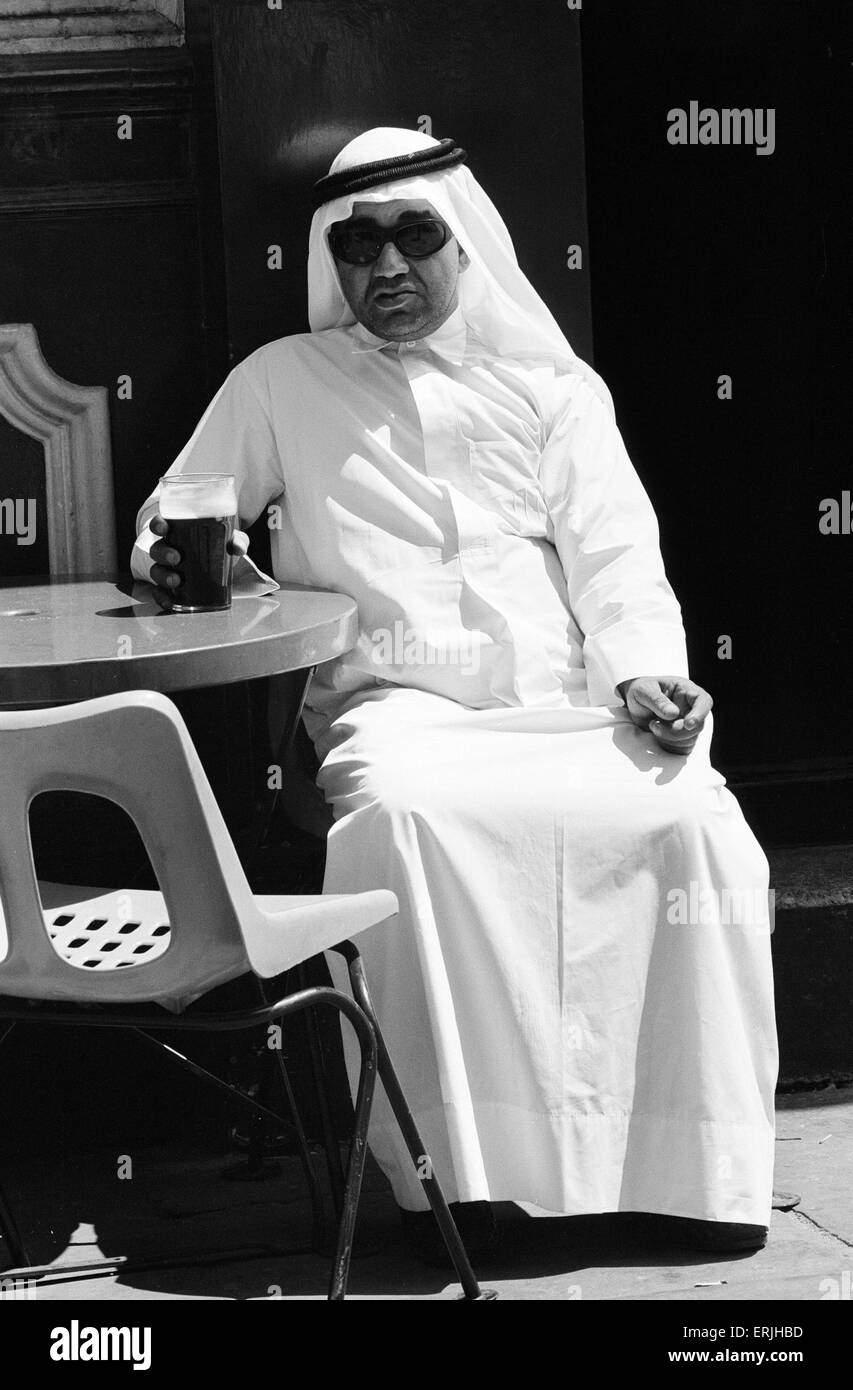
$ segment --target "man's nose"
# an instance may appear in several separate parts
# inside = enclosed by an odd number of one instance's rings
[[[382,276],[392,277],[407,273],[409,269],[409,263],[392,241],[387,241],[384,246],[375,266],[375,274]]]

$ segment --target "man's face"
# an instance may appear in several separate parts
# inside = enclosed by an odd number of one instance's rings
[[[407,259],[391,241],[385,244],[378,259],[369,265],[351,265],[342,261],[335,261],[343,292],[356,319],[377,336],[394,341],[422,338],[438,328],[458,305],[458,276],[470,261],[452,234],[443,247],[430,257]],[[335,226],[366,222],[390,229],[427,218],[442,220],[427,201],[395,200],[381,203],[355,202],[350,219]]]

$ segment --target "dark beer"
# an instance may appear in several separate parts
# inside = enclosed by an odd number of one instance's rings
[[[231,608],[232,542],[237,517],[237,502],[234,475],[179,473],[161,479],[159,507],[160,515],[168,524],[168,542],[180,555],[179,563],[175,568],[182,582],[171,591],[173,612],[212,611]]]
[[[180,553],[181,559],[177,568],[182,580],[181,585],[173,591],[174,608],[184,611],[228,609],[231,602],[231,577],[232,557],[230,547],[235,525],[235,516],[214,517],[168,518],[168,542]]]

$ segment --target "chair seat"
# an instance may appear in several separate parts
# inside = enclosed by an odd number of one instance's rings
[[[168,947],[171,933],[162,895],[156,891],[106,891],[93,888],[73,888],[67,885],[40,883],[45,925],[54,948],[63,960],[78,968],[101,971],[128,968],[148,963],[164,953]]]
[[[82,970],[103,972],[136,967],[149,963],[165,953],[170,943],[171,929],[162,894],[156,890],[123,889],[111,890],[39,881],[45,925],[53,947],[63,960]],[[261,915],[264,942],[257,944],[269,958],[268,974],[288,969],[291,965],[332,946],[347,935],[387,920],[398,910],[395,896],[385,889],[356,894],[252,895]]]

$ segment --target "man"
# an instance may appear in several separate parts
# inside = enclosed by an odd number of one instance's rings
[[[574,352],[518,265],[507,230],[453,142],[383,127],[352,140],[319,185],[308,263],[310,332],[264,346],[232,372],[172,470],[236,472],[244,524],[278,501],[283,525],[271,534],[276,578],[346,592],[357,601],[361,626],[355,649],[316,672],[305,717],[321,763],[318,782],[336,818],[328,838],[326,891],[391,887],[401,901],[398,923],[358,938],[390,1051],[448,1196],[463,1205],[516,1200],[559,1214],[633,1210],[679,1219],[682,1237],[712,1248],[753,1248],[764,1242],[770,1212],[776,1060],[764,856],[709,758],[711,697],[689,680],[681,613],[663,572],[654,513],[622,445],[606,387]],[[427,1206],[383,1097],[378,1098],[370,1141],[412,1229]],[[134,567],[167,609],[180,564],[153,495],[142,509]]]

